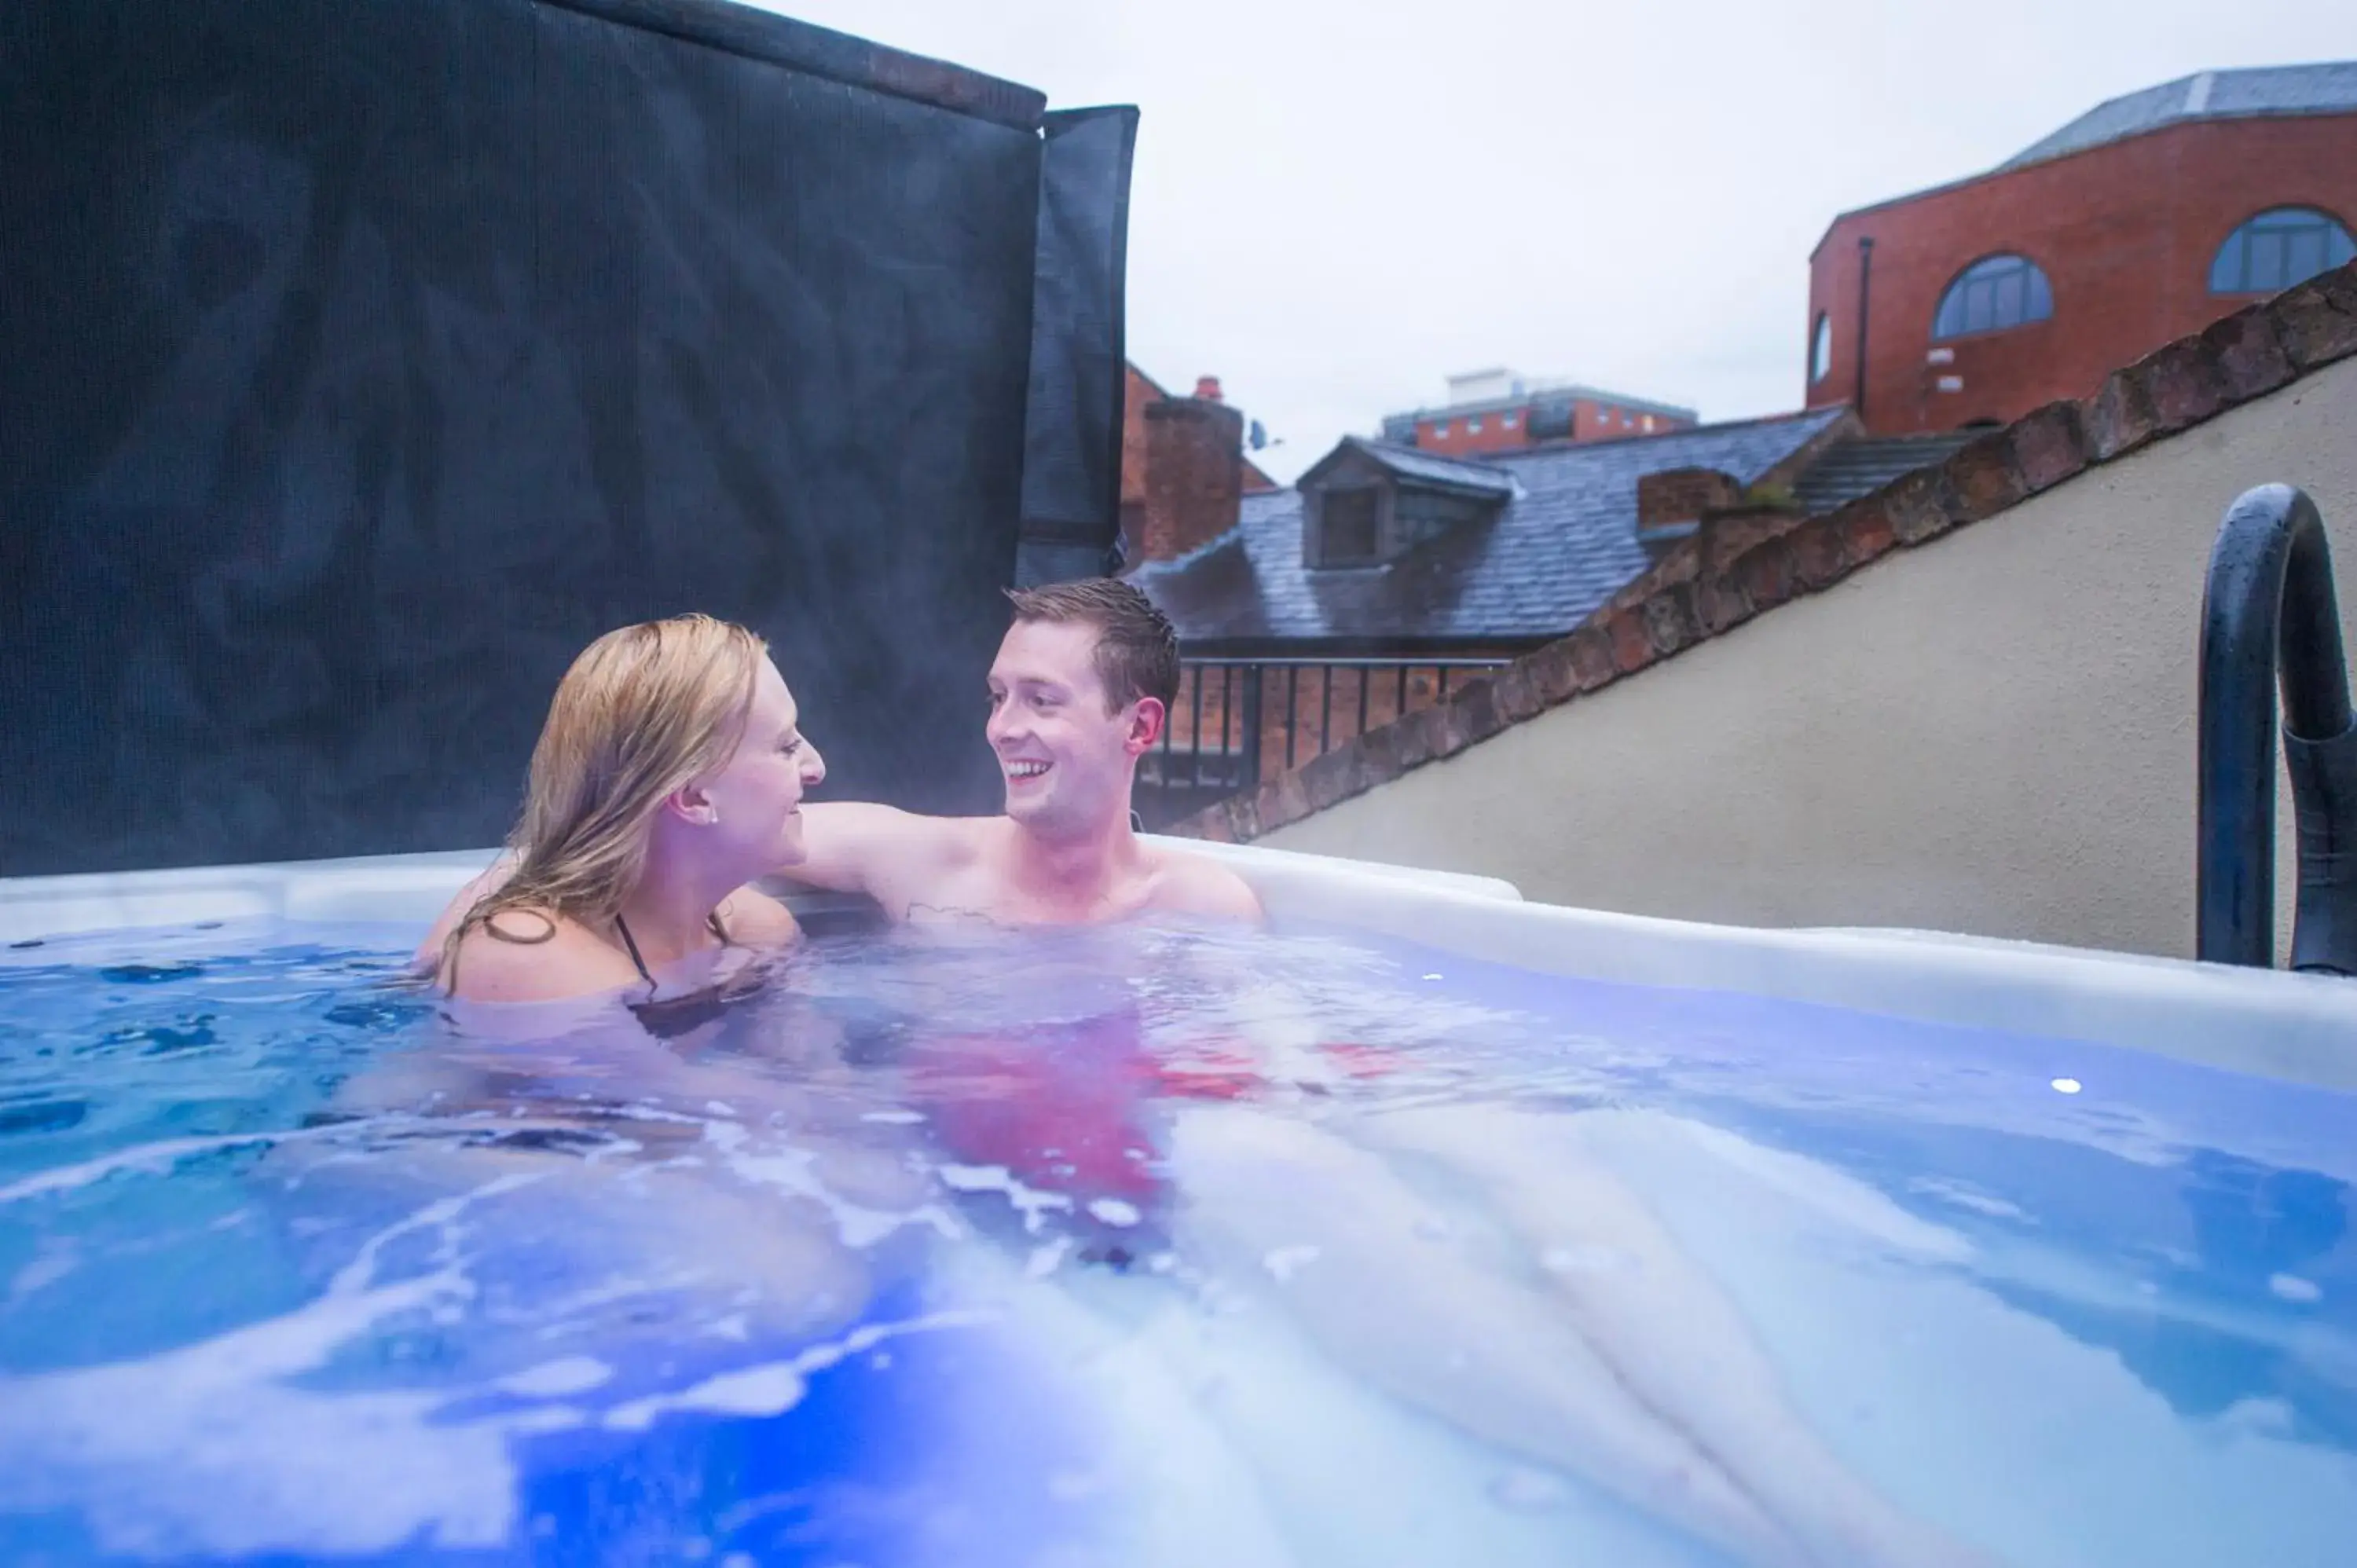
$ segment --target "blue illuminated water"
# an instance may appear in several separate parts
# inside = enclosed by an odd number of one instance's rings
[[[2341,1564],[2357,1518],[2357,1100],[2124,1051],[1717,993],[1569,983],[1335,932],[1246,939],[1139,930],[814,942],[720,1014],[657,1037],[626,1012],[443,1015],[400,979],[405,929],[248,924],[60,940],[0,952],[0,1561],[11,1563],[1543,1563]]]

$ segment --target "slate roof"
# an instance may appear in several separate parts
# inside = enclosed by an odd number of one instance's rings
[[[1749,485],[1787,460],[1846,413],[1837,405],[1803,413],[1611,442],[1560,445],[1487,454],[1480,466],[1416,456],[1452,468],[1495,468],[1512,476],[1517,491],[1487,523],[1462,524],[1382,565],[1310,570],[1302,564],[1303,505],[1296,489],[1244,497],[1238,526],[1177,561],[1147,564],[1129,575],[1171,618],[1185,642],[1285,639],[1507,639],[1553,637],[1567,632],[1651,564],[1635,530],[1637,479],[1647,472],[1696,467],[1718,469]],[[1354,438],[1363,449],[1407,450]]]
[[[1838,442],[1814,460],[1793,486],[1794,497],[1808,516],[1823,515],[1857,498],[1870,494],[1893,479],[1921,467],[1940,464],[1980,434],[1977,430],[1932,435],[1857,438]]]
[[[2106,101],[1998,166],[2011,168],[2071,154],[2182,122],[2263,116],[2357,113],[2357,60],[2281,67],[2207,71]]]

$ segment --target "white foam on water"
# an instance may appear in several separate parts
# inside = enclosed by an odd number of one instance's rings
[[[493,1388],[526,1398],[552,1398],[584,1392],[603,1385],[614,1376],[613,1369],[603,1361],[589,1356],[574,1356],[545,1362],[495,1380]]]
[[[292,1311],[188,1346],[124,1362],[0,1379],[0,1509],[78,1509],[104,1551],[141,1560],[277,1552],[342,1554],[383,1552],[417,1538],[451,1549],[495,1547],[514,1527],[515,1473],[509,1454],[509,1428],[499,1422],[436,1423],[447,1394],[412,1391],[329,1391],[302,1387],[294,1380],[324,1369],[337,1350],[387,1319],[469,1299],[474,1288],[450,1253],[447,1232],[468,1207],[530,1181],[518,1176],[427,1205],[370,1238],[321,1296]],[[430,1272],[381,1283],[376,1264],[387,1243],[421,1229],[446,1232]]]
[[[820,1151],[799,1145],[758,1151],[748,1147],[749,1131],[738,1122],[719,1121],[704,1123],[704,1140],[718,1153],[726,1167],[742,1180],[817,1203],[827,1212],[843,1244],[856,1251],[869,1248],[910,1224],[931,1224],[938,1230],[942,1217],[922,1204],[898,1212],[878,1209],[843,1198],[815,1171]]]
[[[157,1140],[117,1150],[74,1164],[48,1168],[0,1187],[0,1205],[78,1190],[124,1173],[167,1174],[182,1161],[227,1150],[285,1147],[320,1143],[330,1144],[412,1133],[449,1140],[474,1131],[496,1128],[501,1133],[533,1131],[579,1132],[574,1123],[511,1115],[501,1117],[477,1116],[424,1117],[392,1114],[330,1122],[312,1127]],[[588,1152],[593,1155],[617,1152],[601,1146]]]
[[[1316,1244],[1301,1243],[1269,1250],[1263,1255],[1262,1263],[1270,1275],[1280,1282],[1289,1279],[1297,1270],[1313,1262],[1319,1256],[1320,1249]]]
[[[2310,1280],[2282,1273],[2271,1274],[2267,1283],[2271,1294],[2286,1301],[2305,1305],[2317,1303],[2322,1299],[2322,1289]]]
[[[948,1163],[935,1166],[936,1176],[952,1190],[962,1193],[999,1192],[1021,1217],[1028,1233],[1039,1234],[1048,1213],[1071,1210],[1073,1201],[1065,1195],[1031,1187],[1019,1181],[1004,1165],[979,1165]]]
[[[590,1426],[640,1431],[671,1415],[770,1416],[793,1409],[814,1375],[903,1336],[989,1322],[987,1313],[951,1310],[859,1327],[787,1357],[714,1374],[676,1391],[640,1395],[599,1412],[572,1402],[613,1382],[618,1369],[603,1357],[576,1353],[553,1357],[471,1387],[417,1390],[323,1388],[314,1382],[347,1348],[403,1322],[463,1316],[479,1295],[466,1256],[483,1207],[568,1170],[569,1165],[516,1171],[424,1204],[366,1237],[317,1297],[290,1311],[185,1346],[132,1360],[0,1379],[0,1511],[78,1511],[102,1550],[128,1559],[152,1561],[282,1552],[307,1557],[377,1553],[416,1541],[448,1550],[491,1550],[515,1539],[520,1477],[511,1448],[518,1438]],[[611,1279],[560,1300],[536,1302],[531,1317],[544,1336],[570,1336],[574,1312],[699,1282],[705,1270],[683,1277]],[[535,1403],[457,1415],[490,1391]]]
[[[834,1341],[808,1348],[795,1356],[716,1374],[678,1392],[651,1395],[618,1404],[604,1414],[602,1423],[610,1430],[640,1431],[667,1414],[695,1412],[742,1417],[774,1417],[791,1410],[807,1393],[807,1378],[895,1337],[993,1322],[993,1314],[954,1309],[893,1323],[866,1325]]]

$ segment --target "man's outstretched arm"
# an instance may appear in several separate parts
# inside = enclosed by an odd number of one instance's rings
[[[920,816],[892,807],[865,802],[823,802],[802,807],[804,860],[778,868],[776,875],[792,881],[835,891],[863,893],[888,903],[888,892],[911,867],[936,853],[944,820]]]

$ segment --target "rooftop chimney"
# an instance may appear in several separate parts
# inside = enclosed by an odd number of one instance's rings
[[[1657,559],[1683,538],[1697,538],[1696,558],[1707,561],[1714,569],[1758,541],[1783,532],[1803,518],[1797,510],[1770,497],[1754,498],[1734,476],[1705,467],[1660,470],[1639,478],[1637,532],[1640,542]]]
[[[1169,397],[1143,405],[1143,497],[1135,515],[1125,521],[1127,557],[1133,564],[1179,557],[1234,527],[1239,521],[1243,478],[1243,415],[1224,403],[1217,377],[1203,376],[1193,397]]]
[[[1650,544],[1695,532],[1707,516],[1735,509],[1741,505],[1743,487],[1732,475],[1706,468],[1691,467],[1656,471],[1641,476],[1637,485],[1637,531],[1640,540]]]

